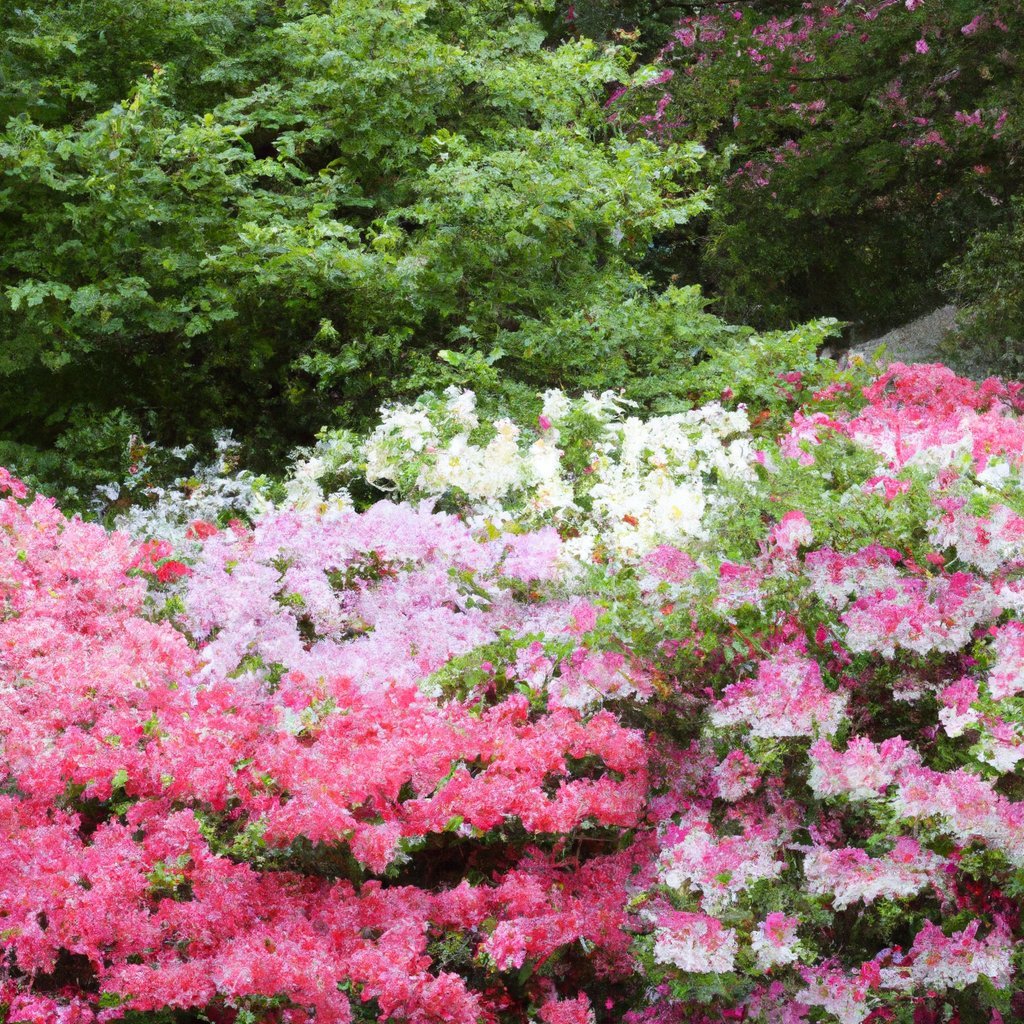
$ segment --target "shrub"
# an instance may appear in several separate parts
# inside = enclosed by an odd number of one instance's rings
[[[782,326],[825,313],[872,327],[899,323],[938,304],[942,264],[961,255],[975,235],[1011,223],[1011,198],[1019,193],[1022,7],[1016,2],[979,3],[968,0],[850,3],[744,2],[682,5],[675,27],[648,42],[661,47],[646,80],[636,79],[609,104],[610,115],[636,132],[668,141],[681,138],[703,141],[714,159],[718,189],[707,218],[662,237],[656,261],[659,271],[701,281],[721,300],[724,316],[762,326]]]
[[[206,437],[213,428],[232,428],[255,459],[270,467],[336,409],[353,424],[367,419],[388,395],[408,397],[502,367],[506,380],[525,375],[531,387],[566,382],[580,365],[609,364],[640,379],[679,359],[691,322],[708,334],[698,303],[659,298],[637,270],[651,239],[707,205],[695,181],[700,147],[628,139],[606,123],[600,104],[607,81],[630,77],[630,52],[584,40],[545,45],[548,17],[537,3],[370,2],[158,3],[142,22],[109,3],[4,7],[0,28],[14,42],[0,59],[6,125],[0,133],[0,270],[6,313],[0,320],[0,435],[23,473],[53,478],[45,453],[64,438],[82,461],[56,482],[84,488],[122,467],[88,429],[102,435],[112,417],[124,421],[123,435],[144,434],[172,447]],[[620,336],[625,310],[637,323]]]
[[[142,544],[70,518],[4,474],[0,709],[0,993],[9,1020],[161,1019],[169,1011],[237,1021],[346,1020],[608,1022],[1011,1020],[1024,1012],[1014,981],[1020,966],[1024,648],[1024,512],[1020,485],[1024,400],[1020,385],[965,380],[940,366],[894,366],[876,379],[786,371],[759,405],[711,407],[644,425],[613,399],[549,397],[543,421],[487,424],[461,392],[389,414],[372,441],[398,499],[432,493],[466,518],[393,499],[356,511],[345,501],[283,502],[246,524],[193,523],[187,558],[157,539]],[[528,478],[507,475],[531,437],[550,446],[571,502],[544,507]],[[450,457],[498,439],[511,459]],[[616,510],[594,494],[602,479],[620,483]],[[666,502],[647,501],[659,479]]]
[[[978,235],[972,242],[964,258],[947,267],[947,280],[960,308],[958,331],[950,340],[945,357],[963,372],[976,372],[977,367],[986,367],[1019,378],[1024,370],[1024,233],[1020,213],[1024,208],[1024,198],[1014,201],[1017,213],[998,229]]]

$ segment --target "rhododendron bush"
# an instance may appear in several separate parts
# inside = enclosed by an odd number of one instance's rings
[[[548,392],[536,423],[488,422],[465,391],[389,408],[369,438],[328,437],[249,518],[192,521],[176,545],[73,520],[3,471],[0,510],[0,1015],[11,1021],[338,1021],[688,1024],[721,1021],[1008,1021],[1019,1019],[1024,855],[1024,521],[1024,393],[1019,385],[961,380],[941,366],[894,366],[879,377],[782,375],[761,409],[722,401],[644,423],[613,394],[575,399]],[[392,493],[370,505],[351,499],[362,474]]]
[[[730,0],[696,3],[581,0],[571,10],[603,10],[620,25],[641,27],[640,44],[653,61],[644,77],[622,85],[608,100],[609,117],[628,130],[663,140],[698,140],[707,145],[719,186],[706,223],[677,235],[674,253],[665,239],[658,256],[687,279],[702,281],[727,316],[760,325],[789,323],[828,311],[879,333],[939,304],[943,293],[969,309],[962,325],[973,352],[952,352],[973,375],[979,366],[1020,370],[1020,232],[1021,74],[1024,5],[1018,0]],[[587,17],[582,32],[594,30]]]

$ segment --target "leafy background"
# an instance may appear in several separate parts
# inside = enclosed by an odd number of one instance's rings
[[[662,412],[707,396],[690,377],[708,359],[730,360],[751,331],[787,331],[802,322],[831,315],[865,330],[890,326],[952,295],[966,309],[957,350],[971,372],[1018,371],[1021,357],[1019,184],[1022,11],[1018,0],[880,5],[877,16],[818,3],[579,3],[418,0],[158,0],[136,5],[62,2],[3,7],[0,29],[8,43],[0,57],[0,459],[74,503],[132,463],[130,438],[207,445],[215,427],[234,430],[248,464],[266,471],[325,424],[364,427],[382,403],[454,384],[473,387],[498,410],[522,411],[528,396],[545,387],[618,388]],[[751,59],[769,25],[799,26],[813,26],[766,61]],[[943,144],[907,144],[914,116],[942,129]],[[771,167],[770,184],[753,187],[749,168]],[[982,127],[955,119],[974,110],[984,114]],[[835,33],[836,17],[858,30]],[[696,25],[696,44],[679,42]]]

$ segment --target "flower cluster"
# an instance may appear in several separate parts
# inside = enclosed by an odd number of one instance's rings
[[[228,431],[213,434],[213,455],[209,460],[198,459],[192,446],[170,449],[143,443],[133,436],[129,445],[130,471],[125,479],[98,486],[93,495],[92,506],[97,513],[111,519],[117,529],[139,538],[152,538],[171,543],[181,553],[194,553],[199,549],[194,543],[206,524],[224,523],[233,518],[252,519],[272,505],[265,491],[267,481],[240,467],[240,446]]]
[[[661,921],[655,937],[654,956],[657,961],[669,964],[684,972],[705,973],[722,973],[732,971],[737,953],[737,939],[734,930],[724,928],[718,919],[700,914],[677,911],[668,915]]]
[[[249,521],[194,521],[184,549],[84,524],[0,473],[0,1005],[10,1021],[148,1019],[179,1011],[231,1022],[371,1021],[570,1024],[944,1020],[969,1011],[994,1021],[1020,1018],[1024,723],[1024,559],[1019,548],[1021,394],[1011,385],[962,381],[941,367],[896,367],[863,388],[851,373],[814,394],[790,390],[761,416],[719,405],[645,422],[624,416],[617,399],[551,396],[536,427],[485,423],[464,391],[390,413],[368,443],[374,472],[395,494],[360,511],[321,492],[312,471]],[[690,493],[682,518],[663,515],[659,489]],[[547,477],[536,466],[537,445],[559,452]]]
[[[682,413],[643,420],[627,414],[630,403],[611,392],[574,399],[558,391],[546,391],[536,424],[524,429],[506,418],[480,423],[474,393],[451,388],[441,397],[426,397],[415,405],[386,407],[379,426],[355,449],[362,462],[351,458],[353,442],[349,434],[326,435],[313,452],[297,461],[292,480],[303,480],[302,503],[308,506],[338,499],[336,491],[325,497],[314,481],[337,474],[337,467],[363,465],[367,481],[384,490],[397,490],[408,499],[450,497],[471,525],[501,528],[512,520],[525,527],[556,526],[566,535],[565,558],[589,560],[596,550],[630,558],[646,554],[660,543],[707,537],[714,512],[728,508],[728,499],[718,482],[752,481],[757,458],[749,434],[750,423],[744,409],[728,410],[715,403]]]

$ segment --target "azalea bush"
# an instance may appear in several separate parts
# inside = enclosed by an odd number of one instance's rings
[[[706,220],[664,235],[651,264],[704,283],[731,317],[772,327],[826,313],[873,328],[895,324],[939,304],[945,290],[941,269],[977,247],[976,263],[1000,268],[984,280],[976,271],[967,288],[998,307],[1001,279],[1016,273],[1013,255],[985,242],[987,232],[1012,235],[1024,128],[1020,117],[1023,10],[1018,0],[872,0],[862,3],[794,0],[664,4],[588,0],[576,5],[589,32],[598,11],[625,28],[637,27],[654,63],[644,80],[625,83],[608,103],[609,116],[632,131],[668,142],[681,139],[703,141],[713,156],[718,190]],[[979,322],[964,326],[988,365],[1015,374]]]
[[[532,422],[488,421],[465,390],[390,409],[367,439],[328,438],[246,514],[190,520],[178,547],[70,518],[5,471],[0,544],[0,1016],[16,1021],[365,1021],[686,1024],[696,1021],[985,1022],[1018,1020],[1024,883],[1024,501],[1021,497],[1024,396],[1021,385],[963,380],[939,365],[836,373],[826,365],[780,373],[756,405],[723,393],[716,402],[644,422],[617,396],[544,394]],[[367,473],[391,495],[366,502]]]
[[[582,496],[603,481],[596,494],[608,497],[621,484],[621,501],[636,502],[627,491],[665,485],[643,462],[643,435],[668,435],[658,443],[684,474],[693,455],[735,462],[747,420],[741,406],[758,404],[761,430],[779,429],[789,414],[787,380],[804,388],[832,380],[833,364],[818,359],[817,350],[836,330],[836,321],[824,319],[790,330],[757,334],[748,328],[729,328],[717,349],[686,370],[674,369],[667,357],[664,374],[614,390],[578,395],[555,389],[530,393],[522,386],[469,389],[453,385],[407,402],[385,403],[371,428],[361,430],[328,425],[319,430],[315,444],[294,450],[286,473],[258,474],[246,466],[244,448],[229,432],[217,432],[212,439],[212,458],[191,445],[169,450],[153,439],[132,434],[121,455],[123,473],[96,486],[86,500],[73,490],[65,492],[68,505],[135,536],[189,542],[189,523],[200,518],[224,525],[234,517],[247,521],[277,502],[304,509],[326,506],[362,508],[396,492],[409,500],[432,498],[477,526],[514,521],[519,528],[541,523],[592,533],[600,524]],[[673,289],[673,303],[691,310],[702,303],[694,289]],[[691,488],[704,486],[699,471],[689,473]],[[704,313],[705,327],[723,326]],[[705,450],[714,434],[719,451]]]

